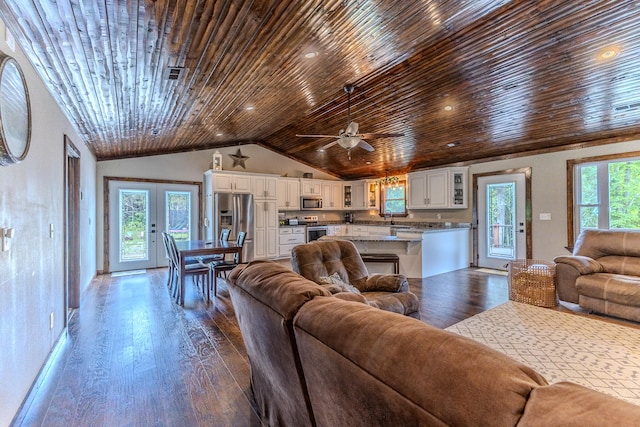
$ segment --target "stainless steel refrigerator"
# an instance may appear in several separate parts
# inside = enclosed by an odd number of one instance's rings
[[[213,193],[213,206],[212,210],[213,216],[213,239],[220,235],[221,228],[229,228],[231,231],[229,241],[235,241],[239,231],[243,231],[247,232],[243,248],[242,255],[243,261],[251,261],[254,255],[253,246],[254,211],[253,194]]]

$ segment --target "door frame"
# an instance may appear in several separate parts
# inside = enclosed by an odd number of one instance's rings
[[[67,135],[64,135],[64,202],[64,249],[64,322],[66,327],[70,309],[80,308],[80,252],[80,200],[82,199],[81,186],[80,162],[81,158],[80,152]]]
[[[198,199],[197,204],[199,210],[198,215],[198,221],[197,228],[198,238],[202,239],[202,218],[203,214],[202,189],[203,184],[202,181],[183,181],[173,180],[151,179],[141,178],[119,177],[105,176],[103,179],[103,204],[104,222],[103,237],[104,241],[103,252],[103,273],[110,273],[109,260],[109,234],[110,230],[109,203],[110,186],[112,181],[137,182],[142,183],[165,184],[192,185],[197,186]]]
[[[523,173],[525,177],[525,230],[526,252],[526,259],[532,259],[532,212],[531,185],[532,167],[525,167],[523,168],[510,169],[499,171],[495,171],[473,174],[472,181],[472,238],[473,253],[471,266],[478,267],[479,252],[478,247],[478,229],[479,225],[478,216],[478,178],[483,177]]]

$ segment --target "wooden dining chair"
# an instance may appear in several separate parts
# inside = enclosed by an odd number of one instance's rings
[[[220,274],[224,273],[225,280],[227,276],[227,272],[233,269],[240,264],[241,258],[241,251],[233,254],[233,260],[224,260],[209,262],[209,285],[213,287],[213,293],[215,297],[217,294],[217,278]],[[236,243],[237,245],[242,247],[246,237],[246,232],[238,232]]]
[[[204,264],[208,264],[211,262],[223,260],[225,259],[225,254],[211,254],[213,255],[199,256],[198,258],[200,262]],[[230,234],[231,230],[228,228],[222,228],[218,239],[222,242],[228,241]]]
[[[191,276],[196,286],[200,288],[208,303],[210,299],[209,290],[209,269],[207,265],[204,265],[194,258],[193,260],[187,260],[185,267],[185,277]],[[173,267],[175,279],[171,291],[172,296],[176,302],[181,303],[184,301],[184,296],[180,285],[181,281],[181,274],[179,254],[174,237],[166,232],[167,238],[169,242],[171,260]]]

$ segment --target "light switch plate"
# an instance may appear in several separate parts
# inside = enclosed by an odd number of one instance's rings
[[[551,220],[551,214],[549,213],[540,213],[539,215],[539,219],[542,220]]]

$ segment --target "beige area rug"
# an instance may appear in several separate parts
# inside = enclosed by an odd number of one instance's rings
[[[640,330],[598,320],[515,302],[508,302],[456,324],[446,330],[471,338],[505,354],[533,368],[543,375],[549,383],[568,381],[614,396],[640,406]]]

